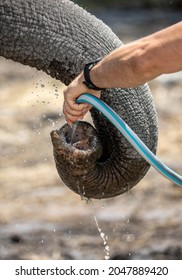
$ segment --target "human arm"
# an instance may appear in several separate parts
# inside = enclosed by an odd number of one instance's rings
[[[123,45],[109,54],[93,67],[90,73],[91,80],[97,87],[104,88],[114,88],[119,87],[125,88],[137,86],[149,81],[162,74],[171,73],[182,70],[182,21],[176,24],[157,32],[128,44]],[[84,78],[83,71],[67,88],[64,92],[65,101],[64,102],[63,110],[66,119],[70,124],[83,117],[90,107],[85,104],[80,105],[76,104],[76,98],[85,92],[93,94],[99,97],[100,93],[86,88],[83,84]]]

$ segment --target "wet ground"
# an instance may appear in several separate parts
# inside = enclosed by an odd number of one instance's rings
[[[182,259],[182,202],[182,190],[159,174],[152,168],[141,182],[129,192],[118,197],[101,201],[94,200],[87,203],[71,191],[60,181],[54,164],[50,139],[50,133],[53,129],[58,128],[65,122],[61,113],[63,101],[62,94],[63,85],[40,72],[12,62],[0,59],[0,149],[1,156],[0,167],[0,259],[103,259],[107,258],[116,259]],[[157,156],[171,168],[182,175],[182,119],[181,115],[182,101],[182,72],[176,74],[161,76],[150,83],[159,118],[159,142]],[[159,17],[155,12],[155,21],[151,21],[153,14],[136,11],[130,12],[112,12],[115,16],[111,17],[105,12],[99,14],[125,42],[158,29],[169,23],[180,18],[180,13],[171,14],[162,12]]]

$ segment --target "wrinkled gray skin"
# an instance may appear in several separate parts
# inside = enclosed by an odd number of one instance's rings
[[[108,53],[122,44],[121,42],[108,26],[73,3],[67,0],[0,0],[0,56],[37,68],[68,85],[82,69],[85,63],[104,56]],[[93,108],[91,112],[97,133],[89,130],[91,139],[80,145],[82,141],[78,135],[78,144],[72,145],[67,142],[69,130],[68,125],[60,131],[55,131],[51,133],[56,164],[60,176],[67,186],[74,191],[89,198],[105,198],[119,195],[127,191],[138,183],[149,169],[149,165],[106,119]],[[106,90],[102,92],[102,99],[118,113],[138,135],[152,151],[156,153],[157,139],[157,126],[156,113],[150,91],[147,84],[138,88]],[[83,123],[83,127],[87,124]]]

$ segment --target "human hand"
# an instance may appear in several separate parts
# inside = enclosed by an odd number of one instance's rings
[[[79,76],[74,79],[64,91],[64,97],[63,112],[65,116],[65,118],[68,124],[71,125],[77,121],[83,119],[86,113],[90,110],[92,106],[86,103],[78,104],[76,100],[81,94],[85,93],[89,93],[99,98],[100,98],[100,93],[101,92],[88,89],[83,83],[84,79],[84,76],[82,72]]]

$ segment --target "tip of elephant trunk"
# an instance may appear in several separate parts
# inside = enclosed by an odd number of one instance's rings
[[[94,127],[90,124],[86,122],[78,122],[72,126],[70,126],[66,124],[59,130],[55,130],[50,133],[52,142],[54,148],[64,148],[68,150],[69,153],[73,150],[85,151],[85,152],[97,150],[99,151],[99,157],[101,154],[102,148],[97,136],[97,133]]]
[[[51,137],[54,150],[54,156],[57,167],[57,169],[61,170],[61,174],[69,174],[69,176],[75,176],[75,174],[87,172],[91,166],[95,165],[97,161],[101,156],[102,152],[102,147],[98,138],[97,133],[94,127],[90,124],[86,122],[79,122],[74,128],[66,124],[59,130],[55,130],[51,132]]]

